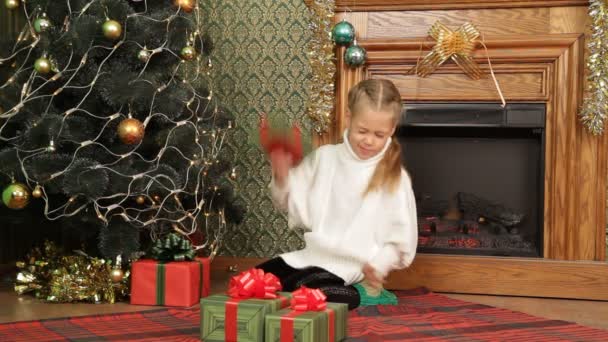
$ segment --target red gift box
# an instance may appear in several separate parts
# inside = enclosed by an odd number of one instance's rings
[[[210,258],[197,258],[193,261],[163,262],[152,260],[140,260],[133,263],[131,269],[131,298],[130,303],[136,305],[151,305],[172,306],[189,307],[198,303],[200,299],[209,295],[210,287]]]

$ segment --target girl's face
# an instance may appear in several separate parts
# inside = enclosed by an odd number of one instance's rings
[[[381,152],[387,141],[393,134],[396,128],[396,120],[393,113],[389,111],[376,111],[369,108],[369,106],[362,106],[358,112],[354,115],[347,113],[348,127],[349,127],[348,136],[348,141],[356,155],[363,160],[371,158]]]

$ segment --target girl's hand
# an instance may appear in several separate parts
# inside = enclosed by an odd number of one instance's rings
[[[363,268],[363,272],[366,282],[371,286],[377,289],[383,288],[382,287],[385,282],[385,279],[379,275],[379,274],[371,265],[367,264],[365,264]]]
[[[271,165],[272,171],[273,176],[277,185],[281,187],[285,186],[289,171],[293,165],[293,159],[291,154],[279,149],[272,152],[270,156]]]

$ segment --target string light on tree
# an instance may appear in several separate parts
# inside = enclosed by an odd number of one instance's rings
[[[196,5],[196,0],[174,0],[174,4],[179,7],[184,11],[188,13],[192,12],[194,9]]]
[[[52,139],[49,143],[49,147],[48,145],[47,150],[49,152],[55,152],[56,150],[56,148],[53,140]]]

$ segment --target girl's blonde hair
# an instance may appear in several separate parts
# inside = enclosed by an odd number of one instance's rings
[[[390,80],[374,79],[371,79],[362,81],[349,90],[348,99],[348,108],[352,116],[363,110],[371,108],[376,111],[383,111],[393,113],[396,125],[400,117],[402,106],[401,96],[395,85]],[[393,137],[389,146],[382,159],[377,166],[367,187],[365,194],[378,190],[383,189],[393,192],[397,189],[401,180],[402,165],[401,156],[401,147],[396,138]]]

